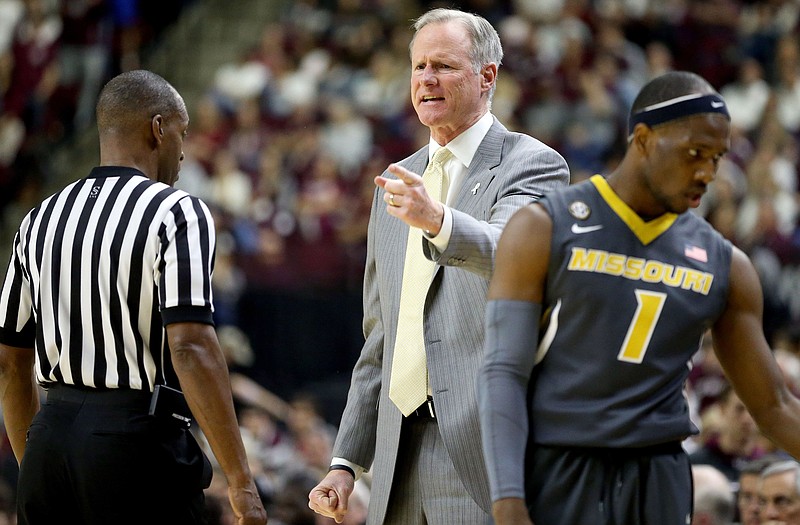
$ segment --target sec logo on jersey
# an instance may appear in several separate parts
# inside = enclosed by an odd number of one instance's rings
[[[590,216],[591,210],[585,202],[581,201],[573,201],[568,208],[569,212],[575,219],[580,220],[586,220]]]

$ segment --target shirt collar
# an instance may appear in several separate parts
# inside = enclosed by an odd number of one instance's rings
[[[469,128],[448,143],[446,147],[450,150],[454,157],[460,161],[465,166],[468,168],[478,148],[491,127],[493,125],[494,119],[491,113],[487,111],[484,115]],[[429,162],[433,156],[442,146],[437,143],[432,137],[429,142]]]
[[[147,178],[147,176],[139,170],[135,168],[124,166],[96,166],[90,171],[89,178],[123,177],[128,176],[141,176]]]

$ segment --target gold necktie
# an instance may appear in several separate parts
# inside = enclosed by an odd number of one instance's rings
[[[436,265],[425,257],[422,250],[422,231],[418,228],[410,227],[404,265],[397,331],[395,343],[389,392],[389,397],[404,415],[408,415],[426,401],[428,392],[423,313],[426,297]],[[450,158],[451,152],[445,148],[440,148],[435,154],[423,174],[423,184],[431,198],[441,201],[446,200],[448,181],[442,165]]]

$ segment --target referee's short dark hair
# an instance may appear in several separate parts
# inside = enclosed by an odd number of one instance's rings
[[[106,84],[100,93],[96,109],[97,124],[100,134],[117,130],[124,131],[159,114],[167,118],[186,111],[182,99],[174,87],[160,75],[146,70],[134,70],[119,74]]]

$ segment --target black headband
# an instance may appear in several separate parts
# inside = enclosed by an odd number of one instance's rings
[[[630,115],[629,120],[629,133],[632,134],[636,123],[642,123],[651,128],[659,124],[696,114],[709,113],[720,113],[730,120],[730,116],[724,101],[718,94],[690,94],[648,106],[637,112]]]

